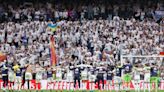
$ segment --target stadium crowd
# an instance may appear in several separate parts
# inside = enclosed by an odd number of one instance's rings
[[[154,7],[153,8],[149,7],[150,8],[145,7],[141,9],[136,5],[130,10],[126,10],[132,6],[128,6],[132,3],[127,4],[127,6],[122,5],[121,8],[117,5],[110,6],[106,8],[103,5],[99,7],[96,5],[91,5],[85,6],[81,5],[80,8],[73,8],[72,10],[68,10],[63,8],[60,9],[60,4],[55,6],[53,9],[50,3],[46,3],[46,7],[43,7],[43,3],[38,7],[40,8],[31,7],[29,3],[26,3],[28,7],[25,8],[21,6],[16,8],[10,5],[7,7],[0,7],[1,16],[0,33],[0,51],[7,55],[7,62],[10,64],[15,63],[19,63],[20,66],[24,66],[29,63],[35,66],[37,62],[41,67],[51,66],[49,49],[50,39],[52,35],[55,39],[55,43],[57,58],[57,67],[60,67],[62,70],[62,79],[66,79],[66,74],[69,67],[80,65],[78,64],[90,65],[94,67],[98,67],[102,66],[107,69],[110,67],[114,67],[120,63],[121,59],[121,55],[129,55],[133,56],[138,55],[159,55],[159,51],[160,52],[164,51],[164,19],[160,18],[160,23],[153,19],[153,15],[151,13]],[[151,61],[151,65],[157,65],[161,73],[160,74],[161,78],[164,78],[164,73],[162,65],[164,64],[164,59],[154,58],[150,60],[147,59],[130,58],[126,59],[132,64],[141,63],[143,66]],[[65,22],[54,32],[53,32],[48,28],[47,24],[51,22],[55,24],[56,22],[60,22],[60,20]],[[156,9],[161,9],[159,3]],[[37,73],[34,70],[33,74]],[[47,77],[44,76],[43,79]]]
[[[164,11],[162,1],[158,0],[150,0],[152,1],[146,0],[142,1],[138,0],[119,0],[115,1],[103,0],[99,1],[93,0],[88,1],[88,0],[79,1],[73,0],[68,1],[58,0],[54,0],[46,1],[48,0],[42,1],[37,1],[25,2],[26,0],[21,1],[19,0],[11,0],[5,1],[1,0],[0,13],[0,20],[1,22],[10,21],[20,22],[26,20],[46,20],[53,19],[51,20],[65,19],[70,20],[89,19],[89,20],[98,19],[101,17],[103,19],[112,19],[113,16],[118,16],[125,19],[128,19],[133,17],[140,20],[144,20],[146,18],[152,18],[156,16],[156,21],[160,19],[160,17],[156,15],[157,11]]]

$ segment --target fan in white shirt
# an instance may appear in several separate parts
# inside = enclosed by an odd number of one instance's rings
[[[4,43],[5,41],[5,34],[1,32],[0,33],[0,43]]]

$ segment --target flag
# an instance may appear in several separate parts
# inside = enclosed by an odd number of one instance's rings
[[[52,66],[56,66],[57,60],[55,48],[55,42],[53,36],[51,36],[50,41],[50,56],[51,64]]]
[[[4,53],[0,52],[0,61],[2,61],[6,60],[7,57]]]
[[[50,21],[49,22],[47,25],[49,29],[53,32],[57,31],[56,30],[61,28],[61,25],[62,27],[65,23],[65,21],[59,21],[54,24]]]
[[[55,32],[58,26],[57,25],[57,24],[48,23],[48,28],[53,32]]]

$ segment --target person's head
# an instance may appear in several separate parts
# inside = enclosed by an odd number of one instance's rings
[[[39,67],[40,66],[39,62],[37,62],[35,63],[36,67]]]

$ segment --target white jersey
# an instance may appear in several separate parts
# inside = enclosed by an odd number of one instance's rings
[[[136,68],[134,72],[134,80],[140,80],[140,70],[142,69]]]
[[[56,74],[56,78],[59,82],[60,81],[62,80],[62,70],[59,68],[57,68]]]
[[[81,77],[82,75],[82,80],[87,80],[88,79],[87,76],[88,75],[86,70],[84,70],[83,72],[82,70]]]
[[[91,73],[89,73],[89,81],[94,82],[96,79],[96,75],[95,75]]]
[[[67,82],[73,82],[73,71],[68,71],[67,74]]]
[[[14,73],[14,71],[10,70],[8,73],[8,77],[10,82],[14,82],[15,78]]]
[[[41,82],[42,78],[43,80],[43,75],[44,71],[43,68],[39,67],[40,68],[36,68],[36,82]]]
[[[39,68],[37,71],[36,75],[36,79],[41,80],[42,79],[43,71]],[[40,69],[40,70],[39,71],[39,69]]]
[[[144,79],[144,81],[148,81],[149,83],[150,79],[150,67],[144,67],[145,74]]]

